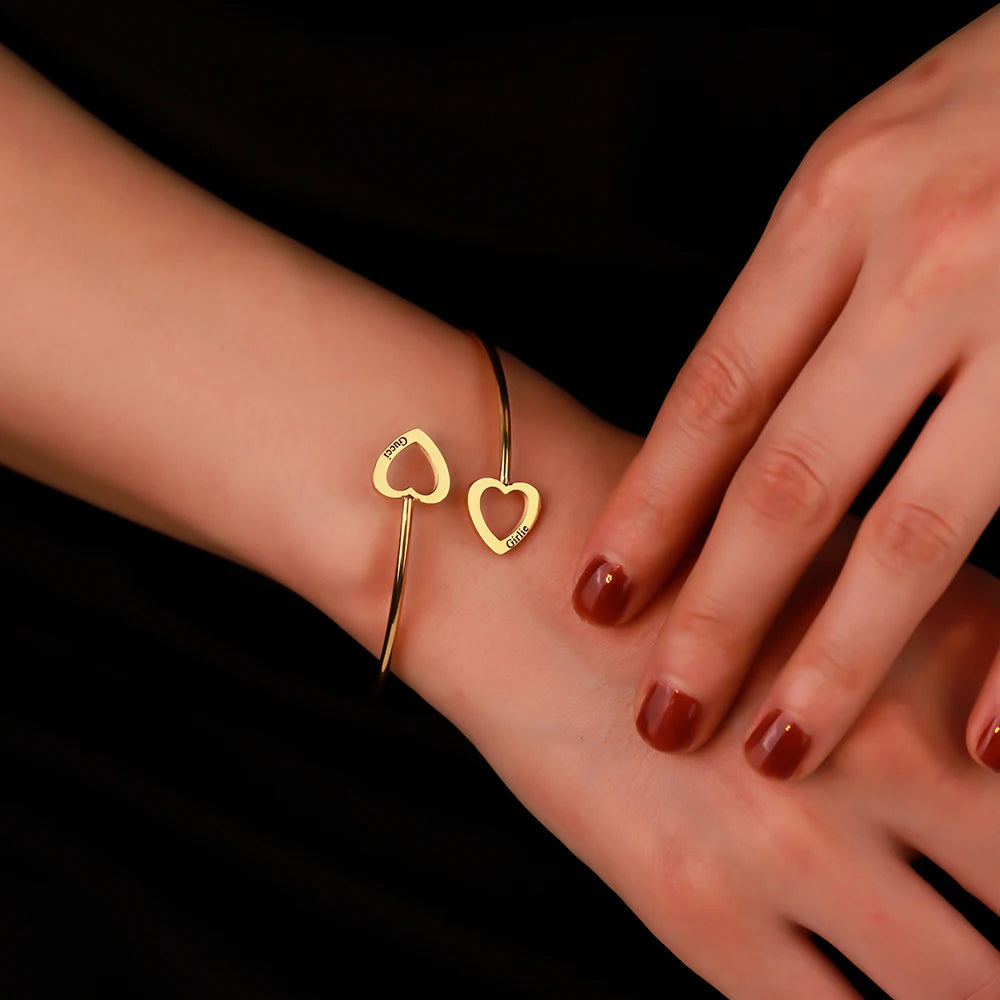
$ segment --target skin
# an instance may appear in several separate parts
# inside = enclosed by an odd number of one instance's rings
[[[1000,913],[1000,801],[990,776],[960,752],[960,725],[998,637],[1000,584],[984,573],[964,568],[898,659],[893,675],[847,742],[814,781],[789,787],[749,773],[733,752],[753,702],[753,686],[713,749],[699,756],[664,758],[635,736],[630,709],[635,661],[649,655],[678,595],[670,588],[622,629],[596,631],[576,616],[567,598],[579,534],[597,515],[642,443],[590,413],[551,381],[505,354],[515,438],[512,474],[540,489],[544,512],[529,537],[511,553],[496,557],[473,533],[464,506],[469,482],[496,472],[497,415],[493,375],[474,339],[214,199],[113,135],[11,56],[0,52],[0,208],[5,221],[0,252],[5,307],[0,325],[0,459],[23,473],[272,577],[324,611],[375,655],[382,644],[401,505],[375,492],[371,473],[380,452],[416,425],[429,433],[450,466],[453,492],[437,506],[416,505],[404,610],[394,661],[395,673],[465,733],[525,806],[614,889],[666,946],[732,1000],[812,997],[846,1000],[857,995],[803,932],[819,933],[899,1000],[1000,999],[1000,952],[906,863],[919,853],[931,858],[994,911]],[[826,592],[854,529],[846,520],[818,556],[757,660],[756,683],[764,683],[795,644]]]
[[[993,318],[1000,307],[1000,132],[1000,8],[994,8],[929,52],[843,115],[814,144],[782,193],[760,242],[668,393],[646,441],[587,535],[577,574],[601,555],[627,585],[616,620],[627,621],[653,600],[696,538],[705,541],[636,685],[634,710],[641,727],[647,695],[658,685],[695,699],[697,721],[671,750],[704,746],[722,722],[768,630],[812,560],[924,401],[935,394],[940,401],[887,486],[868,511],[830,594],[745,723],[745,738],[776,711],[800,728],[809,744],[791,776],[805,776],[818,768],[851,728],[917,626],[947,587],[1000,505],[1000,333]],[[1000,659],[996,659],[967,720],[966,747],[979,760],[983,736],[1000,716]]]

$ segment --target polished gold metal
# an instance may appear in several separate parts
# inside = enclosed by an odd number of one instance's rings
[[[491,363],[496,382],[500,415],[500,478],[484,477],[474,482],[469,490],[467,498],[468,509],[473,525],[483,542],[496,554],[502,555],[515,549],[532,529],[540,513],[540,494],[534,486],[526,482],[510,483],[511,426],[509,400],[506,380],[501,360],[495,348],[473,332],[469,331],[483,346]],[[507,496],[513,492],[522,494],[524,499],[522,512],[514,530],[504,537],[497,536],[488,525],[482,511],[482,495],[489,489],[496,489]]]
[[[401,497],[403,501],[394,582],[385,634],[380,659],[376,690],[381,689],[391,669],[391,659],[399,623],[404,590],[414,501],[430,504],[440,503],[450,491],[450,474],[443,456],[434,442],[422,429],[414,428],[401,435],[388,445],[376,462],[372,475],[373,485],[378,492],[391,499]],[[417,446],[426,457],[434,473],[434,487],[430,493],[423,493],[410,486],[400,489],[393,488],[388,481],[389,467],[410,446]]]
[[[379,457],[373,470],[372,479],[376,490],[388,498],[410,497],[428,504],[435,504],[444,500],[450,489],[450,474],[443,455],[428,434],[419,428],[414,428],[393,441]],[[388,481],[388,472],[392,463],[398,459],[405,449],[416,445],[425,455],[435,475],[435,486],[430,494],[420,493],[411,486],[400,489],[393,488]]]

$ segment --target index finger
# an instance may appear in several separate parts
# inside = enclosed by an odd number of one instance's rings
[[[656,595],[710,513],[717,507],[728,481],[784,393],[830,327],[849,296],[861,264],[860,239],[842,215],[804,211],[799,198],[781,200],[757,246],[669,390],[649,434],[597,520],[585,544],[572,601],[578,615],[600,625],[612,625],[633,618]]]

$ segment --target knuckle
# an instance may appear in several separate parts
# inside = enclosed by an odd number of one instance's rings
[[[666,463],[654,462],[644,469],[640,478],[632,484],[619,526],[623,544],[647,550],[651,538],[670,538],[677,530],[676,515],[670,499],[679,489],[679,480],[675,470]]]
[[[850,737],[839,744],[830,758],[830,766],[852,776],[862,774],[877,789],[887,788],[904,789],[925,781],[932,775],[946,778],[944,764],[937,749],[932,750],[928,747],[926,731],[914,725],[914,707],[907,694],[900,695],[886,693],[871,702],[852,727]]]
[[[743,632],[729,613],[710,597],[700,596],[697,604],[680,612],[677,620],[667,632],[665,638],[667,660],[683,669],[683,665],[689,665],[696,673],[703,672],[704,664],[717,660],[719,655],[739,649],[744,637]]]
[[[654,899],[653,922],[668,926],[673,914],[683,912],[688,932],[716,942],[741,941],[746,935],[741,915],[752,909],[759,894],[752,872],[742,858],[749,852],[743,843],[734,845],[722,838],[706,838],[704,829],[693,826],[686,830],[683,843],[675,836],[669,837],[675,843],[668,849],[654,852],[651,863],[645,865],[644,886],[653,890],[650,898]],[[722,912],[719,904],[723,899],[734,903]],[[705,846],[711,839],[711,847]]]
[[[932,506],[910,501],[897,501],[881,507],[877,505],[870,511],[864,526],[865,544],[870,555],[884,568],[896,574],[904,575],[912,571],[940,566],[956,559],[960,552],[962,533],[954,517],[941,513]]]
[[[924,310],[928,300],[956,292],[980,282],[985,272],[992,272],[995,266],[995,247],[1000,234],[1000,172],[994,168],[981,176],[956,176],[950,173],[935,179],[913,195],[907,207],[899,255],[898,298],[915,309]]]
[[[816,683],[824,689],[837,691],[838,700],[846,698],[855,702],[866,700],[873,686],[873,680],[869,666],[859,654],[855,637],[835,632],[824,636],[811,646],[807,654],[808,669]]]
[[[831,496],[826,477],[819,472],[823,465],[820,448],[803,438],[765,445],[752,451],[748,458],[743,497],[748,507],[766,522],[796,528],[811,525],[825,518],[831,506]]]
[[[687,360],[678,378],[677,415],[680,428],[690,437],[700,440],[717,432],[720,427],[745,425],[760,411],[759,399],[752,373],[752,368],[746,356],[731,348],[716,345],[712,347],[696,347]]]
[[[784,198],[786,211],[791,217],[800,219],[821,218],[831,219],[840,218],[843,206],[865,196],[871,191],[873,178],[884,172],[886,165],[896,160],[902,137],[900,123],[874,121],[854,113],[847,113],[828,126],[812,145],[792,178]]]
[[[667,897],[676,901],[695,914],[704,908],[706,899],[716,899],[724,887],[719,876],[719,867],[707,852],[679,850],[676,844],[668,841],[662,844],[654,856],[651,868],[653,883],[666,892]]]
[[[778,804],[774,802],[758,826],[757,841],[754,845],[756,856],[770,856],[793,880],[810,879],[822,865],[827,847],[832,848],[833,832],[826,817],[822,816],[822,811],[806,802],[800,802],[797,807],[779,808]]]

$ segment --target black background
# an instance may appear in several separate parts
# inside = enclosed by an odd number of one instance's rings
[[[0,569],[4,799],[0,820],[0,997],[62,997],[80,987],[143,998],[303,998],[465,988],[474,996],[688,997],[717,995],[668,955],[620,901],[525,812],[461,735],[399,683],[369,702],[373,659],[313,608],[270,581],[0,469]],[[778,195],[812,141],[831,120],[989,5],[838,4],[790,15],[784,6],[591,16],[509,5],[441,14],[315,13],[307,3],[172,3],[146,10],[118,1],[96,5],[0,2],[0,40],[139,146],[242,209],[455,323],[471,326],[543,371],[611,421],[645,433],[674,374],[754,246]],[[855,507],[861,513],[933,403],[929,403]],[[999,940],[995,924],[926,866],[922,870]],[[995,524],[973,557],[995,571]]]

